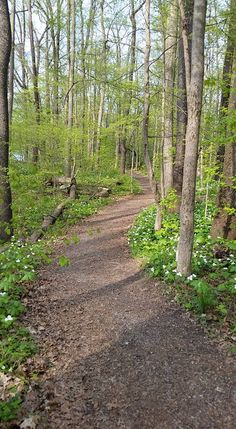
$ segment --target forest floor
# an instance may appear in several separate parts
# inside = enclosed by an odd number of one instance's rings
[[[79,243],[65,245],[62,240],[55,248],[55,260],[50,266],[42,268],[37,281],[25,300],[28,310],[23,322],[30,329],[42,351],[28,363],[32,370],[42,374],[31,386],[22,409],[24,417],[33,416],[37,428],[110,429],[120,428],[131,429],[234,429],[236,419],[236,398],[235,369],[233,358],[206,337],[201,327],[184,312],[175,302],[171,302],[162,294],[160,285],[145,276],[138,262],[132,259],[127,241],[126,234],[137,213],[153,201],[146,178],[140,177],[143,194],[120,199],[87,220],[71,229],[70,234],[79,236]],[[59,267],[57,260],[60,254],[70,259],[69,266]]]

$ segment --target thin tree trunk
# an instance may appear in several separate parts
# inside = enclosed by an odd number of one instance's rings
[[[146,0],[145,5],[145,42],[144,65],[144,94],[143,117],[143,135],[144,155],[144,159],[148,174],[150,185],[155,195],[156,190],[156,186],[152,166],[150,159],[148,148],[148,140],[149,118],[150,103],[149,82],[149,65],[151,45],[150,34],[150,0]]]
[[[222,75],[223,83],[223,87],[221,95],[220,110],[220,118],[224,117],[227,113],[228,106],[230,94],[231,78],[232,69],[233,61],[234,49],[236,41],[235,37],[236,25],[236,0],[231,0],[230,9],[230,19],[228,31],[226,50],[225,55],[223,69],[223,77]],[[223,171],[225,149],[225,145],[220,145],[217,151],[217,160],[219,168],[218,173],[216,176],[216,180],[219,176],[219,173],[222,173]]]
[[[96,154],[96,161],[98,164],[99,158],[99,152],[101,144],[101,131],[103,119],[104,108],[106,89],[106,83],[105,85],[106,77],[106,63],[107,59],[106,48],[107,50],[106,43],[106,35],[104,17],[104,0],[101,0],[100,5],[101,19],[100,19],[102,35],[102,50],[101,54],[102,66],[104,68],[102,72],[102,76],[103,82],[101,83],[100,92],[100,98],[98,114],[97,120],[96,141],[96,148],[95,146]]]
[[[193,0],[178,0],[181,11],[181,22],[182,30],[181,32],[182,36],[179,41],[178,46],[178,87],[177,110],[176,139],[176,152],[174,166],[174,172],[173,174],[174,180],[173,184],[177,194],[178,199],[177,200],[176,210],[179,211],[180,207],[182,190],[183,174],[184,162],[186,129],[188,116],[187,115],[187,98],[189,94],[191,66],[191,37],[192,29],[193,7]],[[187,63],[187,71],[185,65]]]
[[[30,47],[31,51],[32,71],[32,78],[33,86],[34,100],[35,110],[36,120],[36,124],[39,125],[40,123],[40,101],[38,83],[38,74],[36,62],[35,46],[34,39],[33,21],[32,16],[32,1],[28,0],[28,23],[29,27]],[[32,150],[32,163],[36,165],[38,162],[39,153],[39,149],[36,143],[34,143]]]
[[[16,0],[12,0],[11,17],[11,27],[12,41],[11,54],[9,72],[9,93],[8,97],[9,109],[9,121],[11,124],[12,120],[13,107],[14,95],[14,82],[15,54],[15,24],[16,4]]]
[[[11,33],[9,13],[7,0],[2,0],[0,3],[0,240],[5,241],[10,241],[12,230],[11,226],[12,212],[11,205],[12,201],[8,170],[9,160],[9,128],[8,105],[7,89],[8,85],[8,70],[10,58],[11,46]]]
[[[68,0],[68,45],[69,67],[69,72],[68,70],[69,77],[68,81],[69,85],[68,102],[67,119],[67,123],[69,131],[69,134],[73,127],[74,115],[74,90],[73,86],[74,82],[75,57],[75,0]],[[69,135],[67,140],[67,149],[65,171],[65,176],[71,177],[72,165],[72,146],[71,135]]]
[[[175,0],[170,6],[169,16],[167,26],[167,34],[165,42],[164,70],[165,81],[164,85],[165,93],[164,118],[165,116],[164,129],[163,154],[163,173],[164,191],[166,195],[173,186],[173,96],[174,84],[175,68],[177,25],[177,5]]]
[[[233,142],[225,144],[225,149],[223,171],[224,182],[219,191],[218,200],[218,213],[213,222],[211,233],[213,238],[221,237],[225,239],[236,240],[236,217],[235,213],[236,207],[236,190],[234,185],[236,174],[236,141],[234,135],[235,133],[229,125],[227,134],[232,136]],[[231,82],[231,90],[228,105],[228,113],[229,115],[235,112],[236,106],[236,48],[234,51],[234,59],[233,72]]]

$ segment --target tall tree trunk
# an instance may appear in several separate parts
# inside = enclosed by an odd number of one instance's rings
[[[46,112],[48,116],[49,116],[51,112],[50,93],[49,73],[49,32],[50,31],[46,30],[46,37],[45,56],[45,93],[46,91],[45,98],[45,102]]]
[[[16,0],[12,0],[11,17],[11,28],[12,40],[11,55],[10,59],[9,76],[9,93],[8,97],[9,109],[9,121],[11,124],[12,120],[13,107],[14,95],[14,82],[15,52],[15,24],[16,4]]]
[[[35,110],[36,120],[36,124],[39,125],[40,123],[40,100],[38,84],[38,73],[36,61],[35,45],[34,38],[33,20],[32,17],[32,1],[28,0],[28,23],[29,27],[30,47],[31,51],[32,71],[32,78],[33,86],[34,100]],[[39,151],[38,145],[35,142],[32,149],[32,161],[35,165],[38,163]]]
[[[144,159],[148,174],[150,186],[156,198],[157,192],[157,184],[155,178],[153,169],[149,154],[148,145],[148,137],[149,121],[150,99],[150,90],[149,86],[150,82],[150,77],[149,66],[151,45],[150,30],[150,0],[145,0],[145,41],[144,64],[144,94],[143,117],[143,139],[144,155]]]
[[[223,77],[222,75],[223,83],[223,87],[221,95],[220,110],[220,118],[224,117],[227,112],[230,94],[231,79],[232,67],[233,63],[234,49],[236,41],[235,33],[236,31],[236,0],[231,0],[230,9],[230,18],[228,32],[226,49],[223,68]],[[219,170],[216,178],[218,178],[219,174],[223,172],[224,164],[225,145],[220,145],[217,151],[217,159]]]
[[[100,3],[100,10],[101,16],[100,23],[101,21],[102,41],[102,50],[101,54],[102,66],[104,68],[102,72],[102,78],[103,82],[101,83],[100,90],[100,98],[98,114],[97,120],[96,141],[96,148],[95,146],[96,153],[97,159],[96,157],[96,161],[98,164],[99,156],[99,152],[101,144],[101,131],[103,119],[104,107],[105,100],[106,86],[105,82],[106,80],[106,66],[107,56],[106,51],[107,49],[106,42],[107,44],[105,27],[104,14],[104,5],[105,1],[101,0]]]
[[[166,33],[164,63],[164,77],[165,81],[164,86],[165,93],[164,110],[164,115],[165,119],[164,124],[163,159],[163,181],[165,196],[173,186],[173,98],[175,67],[177,28],[177,5],[175,0],[170,6],[170,8]]]
[[[184,275],[189,275],[191,272],[191,267],[193,243],[194,223],[194,211],[195,199],[196,179],[199,137],[202,102],[202,97],[204,70],[204,42],[205,28],[206,6],[206,0],[194,0],[194,6],[192,44],[191,80],[189,89],[188,108],[188,121],[186,135],[186,144],[184,165],[183,184],[182,199],[180,213],[180,235],[177,254],[177,271]]]
[[[68,81],[69,85],[68,101],[67,120],[68,129],[71,130],[73,127],[74,103],[74,89],[73,87],[74,83],[75,61],[75,15],[76,17],[75,8],[75,0],[68,0],[68,47],[69,65],[69,69],[68,71],[69,77]],[[67,141],[67,150],[65,170],[65,176],[71,177],[72,167],[72,146],[71,135],[69,135]]]
[[[132,86],[134,79],[134,75],[136,59],[136,49],[137,29],[136,16],[143,6],[143,2],[136,10],[135,7],[134,0],[130,0],[130,5],[131,9],[130,16],[131,25],[132,29],[131,34],[130,57],[130,61],[128,61],[128,66],[129,70],[128,79]],[[120,141],[120,155],[121,153],[120,162],[120,170],[123,175],[125,172],[126,165],[127,139],[127,135],[128,131],[126,126],[124,126]],[[128,120],[130,112],[132,103],[133,95],[133,88],[131,87],[129,91],[125,93],[125,98],[126,96],[125,102],[126,106],[124,110],[124,115]]]
[[[2,0],[0,3],[0,240],[5,241],[10,240],[12,228],[11,227],[12,212],[11,205],[12,200],[11,197],[11,191],[8,172],[9,156],[9,129],[8,106],[7,88],[8,86],[8,70],[10,58],[11,46],[11,33],[9,13],[7,0]]]
[[[56,0],[56,12],[54,12],[51,0],[46,0],[46,3],[48,11],[49,23],[48,25],[50,29],[51,37],[52,48],[53,68],[52,66],[53,72],[53,77],[52,100],[52,108],[53,118],[56,123],[58,121],[59,109],[59,69],[60,47],[61,21],[61,0]]]
[[[182,28],[181,32],[182,36],[180,38],[178,45],[178,84],[177,113],[176,136],[176,152],[174,166],[174,172],[173,174],[174,180],[173,184],[178,197],[177,208],[179,211],[181,199],[183,176],[185,146],[185,141],[187,122],[187,86],[190,86],[191,58],[191,37],[192,29],[193,7],[193,0],[186,0],[183,2],[179,0],[180,7],[182,11],[181,16],[181,24]],[[188,64],[188,69],[186,74],[185,65],[186,60]],[[186,55],[187,59],[185,60]]]
[[[223,171],[223,178],[224,182],[219,191],[218,198],[218,213],[213,222],[211,233],[213,238],[222,237],[226,239],[236,240],[236,191],[235,187],[236,167],[236,140],[234,136],[235,132],[228,125],[228,135],[232,135],[233,142],[225,144],[225,149]],[[228,105],[228,114],[231,115],[236,110],[236,48],[234,51],[234,60],[230,95]]]

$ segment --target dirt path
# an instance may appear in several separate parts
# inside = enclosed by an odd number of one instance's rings
[[[80,236],[80,243],[62,247],[61,253],[71,259],[70,266],[62,268],[55,263],[41,271],[39,280],[30,298],[32,309],[28,311],[26,324],[36,331],[36,336],[48,361],[52,363],[42,376],[41,385],[30,392],[26,402],[26,409],[46,416],[45,423],[39,427],[62,429],[66,428],[81,429],[147,429],[232,429],[236,428],[236,396],[235,373],[232,361],[205,337],[201,329],[175,304],[167,302],[154,282],[144,276],[137,263],[131,258],[125,235],[136,214],[152,201],[146,179],[141,179],[144,190],[142,195],[121,199],[80,225],[75,227],[71,233]]]

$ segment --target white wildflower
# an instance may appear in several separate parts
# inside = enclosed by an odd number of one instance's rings
[[[6,316],[8,317],[5,317],[4,321],[7,322],[8,321],[12,321],[13,319],[14,318],[10,315]]]

